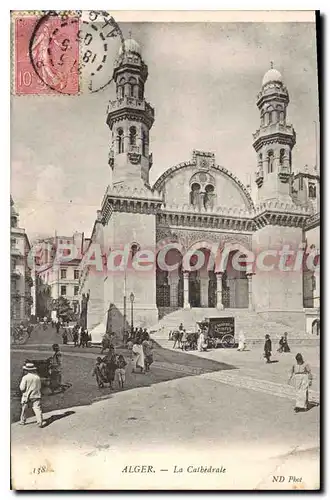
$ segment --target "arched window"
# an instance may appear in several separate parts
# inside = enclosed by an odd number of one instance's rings
[[[132,97],[136,96],[135,95],[135,93],[136,79],[132,77],[129,80],[129,95]]]
[[[284,164],[285,150],[283,149],[280,150],[280,154],[279,161],[280,165],[283,165]]]
[[[320,333],[320,321],[319,319],[315,319],[312,323],[312,334],[317,335],[317,337]]]
[[[131,147],[136,145],[136,137],[137,131],[135,126],[131,126],[129,130],[129,139]]]
[[[143,100],[144,92],[144,87],[142,83],[140,83],[140,85],[138,87],[138,98],[141,100]]]
[[[131,256],[131,260],[133,261],[136,254],[140,249],[140,247],[137,243],[133,243],[131,246],[130,252]]]
[[[281,119],[282,106],[281,105],[277,105],[276,108],[277,111],[276,112],[277,118],[276,116],[276,121],[280,121]]]
[[[124,142],[123,129],[121,128],[120,127],[117,131],[118,152],[120,154],[124,152]]]
[[[191,187],[190,196],[190,203],[195,207],[199,207],[200,203],[200,185],[197,183],[193,183]]]
[[[278,121],[278,114],[276,110],[273,110],[272,113],[272,122],[275,123]]]
[[[268,173],[272,173],[273,172],[273,168],[274,154],[273,150],[269,150],[271,151],[268,151]]]
[[[280,121],[283,122],[284,120],[285,114],[284,116],[284,111],[280,111]]]
[[[142,155],[145,156],[147,155],[147,135],[145,131],[143,129],[142,134]]]
[[[271,107],[269,107],[267,111],[268,111],[269,120],[269,124],[273,123],[273,108]]]
[[[262,153],[260,153],[258,158],[259,160],[259,166],[262,167]]]
[[[125,96],[124,95],[125,91],[124,93],[125,78],[121,78],[120,82],[119,80],[118,91],[118,98],[121,99]]]
[[[205,188],[204,207],[207,209],[212,209],[214,205],[214,195],[215,197],[214,190],[214,186],[210,184],[205,187]]]
[[[313,198],[312,199],[316,198],[316,186],[314,184],[310,183],[309,184],[309,198]]]
[[[264,125],[266,126],[268,125],[270,120],[269,119],[269,114],[267,111],[264,115]]]

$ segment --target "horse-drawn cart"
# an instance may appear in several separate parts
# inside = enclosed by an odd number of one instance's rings
[[[209,348],[215,348],[219,347],[226,348],[234,348],[236,344],[235,337],[235,327],[234,318],[228,317],[211,317],[204,320],[198,323],[201,330],[204,331],[206,337],[206,341]]]

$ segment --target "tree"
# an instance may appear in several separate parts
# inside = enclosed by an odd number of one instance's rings
[[[53,310],[57,310],[57,315],[58,317],[63,319],[63,321],[76,321],[76,316],[72,307],[71,306],[69,300],[64,297],[61,296],[57,299],[53,300],[52,306]]]

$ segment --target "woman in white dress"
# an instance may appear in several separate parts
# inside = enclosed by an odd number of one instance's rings
[[[237,351],[243,351],[245,348],[245,336],[243,331],[240,331],[238,340],[239,342]]]
[[[302,355],[299,353],[295,356],[296,362],[292,367],[291,374],[289,380],[289,384],[293,378],[296,394],[296,401],[294,410],[296,413],[300,411],[307,411],[309,406],[309,398],[308,400],[309,392],[309,388],[312,384],[312,375],[310,367],[307,363],[304,362]]]
[[[207,347],[205,334],[203,333],[205,332],[201,331],[199,337],[198,336],[197,348],[199,352],[205,351]]]
[[[145,369],[145,359],[142,344],[141,346],[140,340],[136,340],[133,346],[132,352],[134,356],[134,363],[133,372],[135,372],[135,369],[140,371],[140,373],[144,373]]]

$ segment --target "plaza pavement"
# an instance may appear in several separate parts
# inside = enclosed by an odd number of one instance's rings
[[[298,414],[293,413],[294,393],[287,383],[288,375],[295,353],[277,355],[278,363],[265,364],[260,348],[244,352],[220,349],[203,353],[191,353],[199,364],[212,360],[235,366],[234,370],[202,371],[112,394],[92,404],[52,411],[45,414],[48,423],[44,429],[37,428],[32,417],[26,426],[12,425],[12,458],[13,486],[17,488],[96,489],[100,488],[155,489],[191,488],[204,489],[313,489],[319,486],[319,407],[315,406],[309,412]],[[307,361],[311,364],[314,376],[312,400],[319,401],[318,349],[309,347],[301,350]],[[188,473],[185,468],[191,464],[226,468],[226,472],[219,474]],[[150,464],[156,469],[154,474],[124,473],[125,465]],[[64,356],[72,361],[95,358],[95,353],[86,352],[65,352]],[[32,474],[33,469],[44,464],[48,472],[41,474]],[[37,351],[42,347],[30,345],[22,348],[24,353],[29,349]],[[273,475],[285,477],[282,483],[273,483]],[[179,474],[174,472],[174,465],[183,469]],[[151,370],[159,370],[156,360]],[[171,354],[168,343],[164,352]],[[297,482],[288,480],[296,476]],[[166,362],[166,357],[158,362]]]

